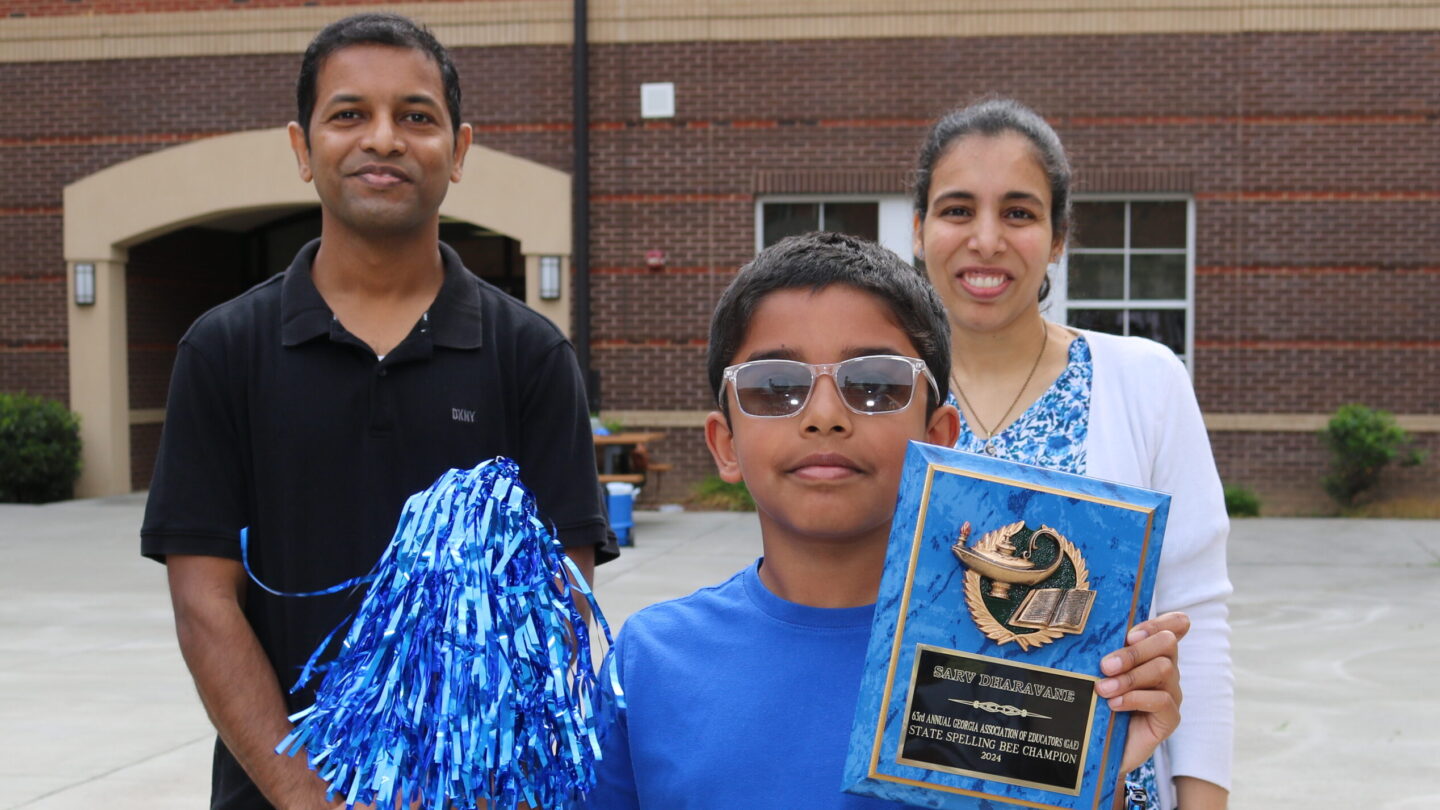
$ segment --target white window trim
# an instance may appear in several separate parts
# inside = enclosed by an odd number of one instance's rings
[[[1146,254],[1185,254],[1185,299],[1135,300],[1137,299],[1070,301],[1068,294],[1068,249],[1050,269],[1052,289],[1045,306],[1047,314],[1060,323],[1067,323],[1072,304],[1074,309],[1183,309],[1185,313],[1185,344],[1182,359],[1193,377],[1195,302],[1195,256],[1196,252],[1195,201],[1192,195],[1169,193],[1090,193],[1076,195],[1073,202],[1140,202],[1163,201],[1186,203],[1186,249],[1143,249]],[[1128,215],[1126,219],[1125,249],[1098,249],[1093,252],[1127,255],[1133,251],[1130,246],[1129,221]],[[1127,272],[1125,282],[1128,296],[1129,276]]]
[[[765,195],[756,197],[754,212],[754,244],[757,253],[763,249],[764,223],[763,206],[768,204],[801,203],[878,203],[877,231],[880,244],[895,253],[908,263],[913,261],[913,203],[907,194],[812,194]]]

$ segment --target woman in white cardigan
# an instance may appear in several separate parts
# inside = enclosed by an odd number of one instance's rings
[[[1070,224],[1070,169],[1058,137],[1039,115],[1012,100],[989,100],[951,113],[933,126],[920,154],[916,175],[914,250],[949,311],[952,330],[952,390],[963,417],[959,448],[1167,492],[1173,496],[1151,613],[1185,611],[1193,624],[1180,645],[1183,722],[1150,763],[1129,775],[1125,808],[1207,810],[1227,806],[1233,736],[1233,693],[1226,600],[1231,590],[1224,563],[1228,521],[1208,439],[1186,369],[1169,349],[1151,341],[1075,330],[1044,320],[1039,307],[1048,289],[1047,268],[1063,251]]]

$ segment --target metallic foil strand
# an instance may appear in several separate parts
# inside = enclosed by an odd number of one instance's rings
[[[500,457],[469,470],[451,470],[407,501],[391,543],[371,573],[315,594],[329,593],[369,582],[369,589],[356,613],[323,641],[304,668],[292,692],[323,676],[314,704],[290,717],[296,727],[276,748],[277,754],[304,754],[309,764],[348,805],[417,806],[443,810],[486,802],[492,810],[509,810],[523,803],[534,808],[564,808],[593,788],[601,732],[624,697],[603,701],[598,677],[616,682],[613,658],[598,676],[591,656],[589,632],[575,601],[586,600],[608,644],[611,632],[585,580],[537,515],[534,499],[520,483],[518,465]],[[344,633],[339,653],[331,662],[320,661],[334,636]],[[248,534],[242,531],[242,553],[248,566]]]

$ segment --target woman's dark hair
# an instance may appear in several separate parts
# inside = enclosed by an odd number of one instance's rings
[[[995,137],[1007,132],[1014,132],[1026,138],[1048,180],[1052,197],[1050,214],[1053,240],[1057,244],[1063,243],[1071,228],[1071,169],[1063,147],[1053,128],[1035,111],[1013,99],[987,99],[950,112],[932,126],[920,150],[914,180],[914,209],[922,223],[927,215],[934,167],[956,141],[973,134]],[[1048,277],[1040,289],[1039,298],[1044,301],[1051,286]]]
[[[893,253],[867,240],[835,232],[816,232],[785,238],[764,250],[742,268],[720,298],[712,317],[706,366],[713,397],[718,400],[725,367],[737,362],[736,353],[741,347],[756,310],[767,296],[779,291],[799,288],[817,292],[832,285],[845,285],[877,296],[887,307],[936,380],[940,399],[925,385],[929,397],[927,413],[946,400],[950,371],[950,328],[943,304],[926,278]],[[835,324],[834,329],[844,329],[843,324]]]
[[[457,132],[460,124],[461,92],[458,74],[449,53],[428,30],[406,17],[389,13],[368,13],[349,16],[330,24],[320,31],[308,46],[303,57],[296,88],[299,125],[303,128],[308,145],[310,121],[315,106],[319,70],[325,59],[337,50],[354,45],[374,44],[418,50],[432,58],[440,70],[448,112],[451,120],[452,132]]]

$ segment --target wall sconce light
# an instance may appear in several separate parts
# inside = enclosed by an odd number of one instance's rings
[[[543,300],[558,300],[561,296],[561,258],[557,256],[541,256],[539,260],[539,297]]]
[[[74,303],[79,306],[90,306],[95,304],[96,289],[95,284],[95,265],[91,263],[76,263],[74,267]]]

